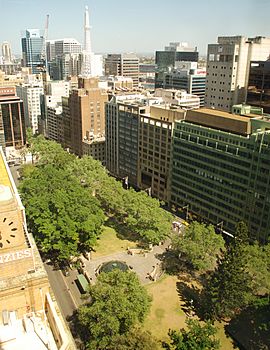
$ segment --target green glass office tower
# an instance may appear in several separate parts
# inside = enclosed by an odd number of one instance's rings
[[[208,109],[203,109],[196,112],[188,111],[186,120],[176,121],[173,135],[171,203],[179,208],[188,205],[190,211],[215,224],[222,224],[223,228],[233,234],[236,223],[241,220],[245,221],[249,227],[251,238],[266,242],[270,237],[270,117],[265,117],[250,113],[246,116],[239,116]]]

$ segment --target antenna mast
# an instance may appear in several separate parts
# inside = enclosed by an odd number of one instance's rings
[[[84,41],[83,60],[81,74],[83,78],[87,78],[91,77],[91,73],[92,69],[91,64],[92,59],[91,42],[90,28],[89,21],[89,15],[88,6],[85,6],[84,21]]]

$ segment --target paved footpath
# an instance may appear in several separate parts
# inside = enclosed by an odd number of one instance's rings
[[[127,252],[128,251],[116,253],[91,260],[82,259],[85,265],[85,269],[93,282],[94,283],[96,279],[96,271],[102,263],[111,261],[116,260],[124,262],[129,266],[131,270],[137,273],[141,282],[144,284],[150,283],[151,281],[148,276],[153,270],[156,265],[161,265],[161,260],[157,258],[161,254],[167,249],[170,244],[170,240],[166,240],[162,245],[153,247],[153,250],[145,254],[136,254],[132,255]]]

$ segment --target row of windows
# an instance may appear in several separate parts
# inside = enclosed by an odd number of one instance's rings
[[[240,215],[241,217],[242,213],[242,210],[236,210],[232,211],[232,207],[231,206],[219,201],[216,199],[206,196],[201,193],[189,188],[184,185],[181,185],[181,189],[177,189],[177,185],[178,184],[173,181],[172,182],[172,186],[176,188],[175,189],[174,193],[177,197],[177,194],[181,196],[189,196],[193,197],[193,201],[198,204],[201,204],[202,207],[206,208],[210,211],[214,213],[218,213],[221,214],[225,216],[227,210],[227,217],[234,221],[235,222],[237,222]],[[233,214],[235,215],[230,215]]]
[[[208,149],[211,147],[215,149],[217,144],[214,142],[208,142],[209,148],[203,147],[199,144],[193,144],[185,142],[181,142],[181,140],[174,140],[173,146],[176,152],[182,153],[183,149],[188,149],[192,151],[192,157],[198,157],[197,152],[201,153],[200,157],[204,157],[208,163],[213,163],[217,166],[219,165],[223,167],[224,166],[224,162],[236,164],[237,168],[240,167],[247,169],[249,174],[250,165],[250,161],[246,161],[237,157],[233,156],[229,153],[218,152],[215,150]],[[182,148],[177,149],[176,145]],[[231,148],[231,152],[233,152],[233,148]],[[244,152],[245,156],[249,156]],[[210,157],[205,157],[206,154]],[[214,161],[210,158],[214,158]],[[195,156],[194,154],[195,151]]]
[[[228,164],[215,161],[197,154],[193,154],[191,160],[190,156],[190,152],[182,150],[180,154],[174,155],[172,159],[180,161],[180,163],[187,163],[196,166],[201,169],[203,169],[211,173],[216,173],[217,171],[220,176],[226,179],[226,178],[241,184],[248,185],[248,177],[249,173],[240,169],[234,167]],[[246,177],[244,178],[238,175],[246,175]],[[223,171],[224,168],[228,171]],[[208,165],[211,163],[212,167]],[[198,161],[194,161],[195,158]]]
[[[218,191],[218,192],[214,191],[213,188],[211,188],[203,186],[198,182],[192,182],[188,179],[185,177],[180,176],[180,177],[174,175],[173,174],[172,179],[178,181],[181,185],[183,184],[187,186],[191,189],[196,189],[200,197],[204,193],[207,199],[208,196],[208,200],[215,201],[216,199],[216,203],[220,203],[222,205],[228,205],[225,203],[227,203],[232,206],[234,206],[236,210],[242,207],[243,203],[234,199],[229,196],[223,194]]]
[[[222,177],[220,173],[216,177],[216,172],[214,173],[210,171],[206,172],[205,170],[210,170],[208,169],[201,170],[196,164],[192,164],[180,163],[174,161],[173,164],[172,174],[181,174],[191,178],[196,182],[200,182],[206,186],[209,186],[221,192],[227,191],[225,192],[229,195],[234,197],[243,199],[245,198],[244,193],[246,193],[246,186],[241,186],[238,182],[230,181],[226,178]]]

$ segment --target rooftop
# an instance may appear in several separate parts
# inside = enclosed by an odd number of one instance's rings
[[[14,314],[10,313],[10,319],[9,324],[0,326],[0,344],[1,350],[12,350],[23,349],[40,350],[44,350],[48,349],[55,350],[57,349],[54,339],[49,327],[46,324],[46,322],[36,315],[32,315],[19,320],[16,317],[15,311]]]
[[[206,108],[202,108],[196,111],[202,114],[209,115],[216,117],[221,117],[229,119],[243,121],[247,121],[247,118],[250,119],[254,117],[258,117],[258,115],[254,114],[243,115],[233,114],[228,112],[222,111],[216,109]]]

